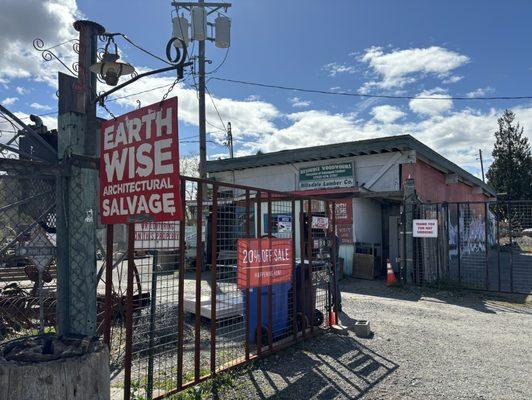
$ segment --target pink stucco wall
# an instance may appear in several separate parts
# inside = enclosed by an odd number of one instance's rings
[[[451,184],[445,184],[445,174],[432,167],[423,161],[417,160],[416,163],[408,164],[402,164],[402,182],[410,177],[414,179],[415,186],[417,194],[423,201],[432,202],[441,202],[445,201],[449,202],[468,201],[482,201],[488,198],[483,194],[476,194],[472,193],[473,187],[460,182]]]

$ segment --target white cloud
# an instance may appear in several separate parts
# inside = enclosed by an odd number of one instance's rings
[[[327,64],[323,66],[323,70],[327,72],[330,77],[334,77],[338,74],[347,73],[352,74],[356,72],[356,68],[354,66],[350,66],[343,64],[341,64],[334,62]]]
[[[224,123],[231,122],[233,135],[236,141],[241,139],[243,135],[254,137],[275,132],[276,127],[273,121],[282,115],[273,104],[258,100],[240,101],[227,98],[221,98],[213,95],[216,106]],[[143,106],[160,101],[169,86],[174,82],[175,78],[170,76],[153,76],[144,78],[140,81],[123,88],[120,92],[120,96],[132,96],[127,98],[120,99],[116,102],[126,108],[138,107],[136,100],[140,100]],[[196,90],[192,88],[187,88],[186,84],[182,82],[177,84],[170,96],[177,96],[179,104],[179,119],[186,124],[198,126],[198,100]],[[208,129],[212,132],[211,137],[220,142],[225,140],[225,132],[221,132],[222,124],[210,98],[206,97],[206,109],[208,125]],[[147,92],[146,90],[166,85],[166,87]],[[141,91],[145,92],[138,95],[133,95]],[[113,102],[108,102],[108,107]],[[140,73],[144,69],[139,69]]]
[[[382,106],[377,106],[372,109],[371,112],[375,119],[381,122],[387,123],[391,123],[402,117],[407,115],[397,107],[389,105],[380,105]]]
[[[374,87],[384,89],[390,89],[402,87],[409,83],[413,83],[421,76],[434,75],[442,79],[447,78],[453,70],[469,62],[469,57],[444,48],[436,46],[426,48],[414,48],[402,50],[396,50],[386,53],[382,47],[372,47],[368,49],[359,57],[359,61],[366,63],[369,67],[381,80],[367,81],[360,90],[367,92]]]
[[[463,168],[476,174],[479,167],[478,156],[478,148],[482,149],[485,156],[485,168],[489,167],[494,140],[494,133],[497,128],[497,119],[503,111],[492,109],[486,112],[465,109],[446,116],[430,117],[417,122],[407,121],[402,123],[381,121],[374,119],[364,121],[355,119],[351,114],[333,114],[323,111],[311,110],[287,115],[291,123],[288,127],[246,142],[243,153],[254,154],[259,150],[266,152],[328,144],[404,134],[410,134]],[[513,110],[516,114],[519,121],[525,128],[525,134],[532,142],[532,107],[518,107]]]
[[[452,75],[442,81],[443,82],[441,83],[448,84],[456,83],[463,79],[463,76]]]
[[[414,112],[421,115],[436,116],[448,111],[453,107],[453,103],[448,94],[442,88],[435,88],[435,89],[424,91],[418,94],[417,98],[410,100],[409,105],[410,109]],[[440,100],[430,100],[432,99],[442,99]]]
[[[2,105],[7,106],[14,104],[15,102],[19,100],[19,98],[17,97],[8,97],[1,101],[1,103]]]
[[[54,61],[46,63],[41,57],[40,53],[33,48],[32,43],[35,38],[41,38],[44,42],[46,47],[56,45],[67,40],[78,37],[72,25],[76,16],[80,14],[75,0],[3,0],[0,16],[0,25],[2,29],[2,35],[0,35],[0,79],[7,81],[14,78],[25,78],[48,82],[51,86],[56,84],[57,70],[63,69],[60,64]],[[67,44],[52,50],[68,65],[72,63],[76,57],[71,45]]]
[[[291,103],[292,107],[298,108],[302,108],[310,106],[312,102],[309,100],[304,100],[298,97],[292,97],[294,98],[290,98],[289,101]]]
[[[38,103],[35,102],[30,104],[30,107],[35,109],[38,110],[47,110],[45,111],[51,110],[51,107],[47,105],[45,105]]]
[[[30,90],[20,86],[18,86],[16,87],[16,91],[19,95],[23,95],[26,94],[30,92]]]
[[[485,96],[489,93],[493,92],[494,90],[493,88],[488,86],[489,87],[479,88],[477,89],[467,93],[466,96],[467,97],[473,98],[477,97],[481,97]]]

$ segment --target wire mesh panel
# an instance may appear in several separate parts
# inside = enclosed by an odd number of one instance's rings
[[[415,210],[415,218],[438,219],[438,238],[414,238],[414,273],[418,284],[432,283],[437,282],[475,289],[530,294],[532,289],[532,201],[488,201],[484,202],[473,202],[430,204],[417,204]]]
[[[253,188],[183,177],[181,183],[185,217],[183,221],[163,223],[143,222],[128,226],[133,239],[129,238],[126,251],[114,256],[112,275],[107,285],[113,288],[111,298],[114,306],[105,308],[126,311],[123,316],[116,312],[111,321],[111,353],[117,355],[114,386],[123,385],[125,397],[156,398],[170,395],[221,371],[259,356],[268,354],[296,341],[314,331],[328,326],[331,307],[332,263],[331,232],[326,201],[300,198]],[[114,253],[118,253],[118,240],[115,236]]]
[[[17,160],[12,160],[12,168],[3,163],[3,167],[0,173],[0,342],[18,336],[32,335],[40,331],[54,331],[56,322],[56,287],[57,270],[55,260],[56,231],[55,202],[55,178],[53,174],[47,175],[45,169],[39,173]]]

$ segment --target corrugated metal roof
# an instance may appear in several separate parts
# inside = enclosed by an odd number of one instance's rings
[[[490,194],[495,195],[494,189],[427,146],[410,135],[400,135],[373,139],[339,143],[334,144],[287,150],[227,159],[208,161],[205,166],[208,173],[212,173],[269,166],[330,159],[395,151],[414,150],[420,156],[432,164],[450,173],[456,174],[465,181],[481,187]]]

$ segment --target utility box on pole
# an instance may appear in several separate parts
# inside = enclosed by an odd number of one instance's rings
[[[97,194],[98,174],[96,158],[96,144],[98,133],[95,98],[96,94],[96,75],[90,72],[89,68],[96,60],[98,35],[104,34],[105,30],[101,25],[90,21],[78,21],[73,25],[79,33],[79,60],[78,79],[60,73],[59,83],[58,157],[64,173],[58,178],[57,191],[57,252],[58,274],[58,301],[57,308],[59,333],[66,335],[94,336],[96,332],[96,227],[98,215],[97,206]]]

